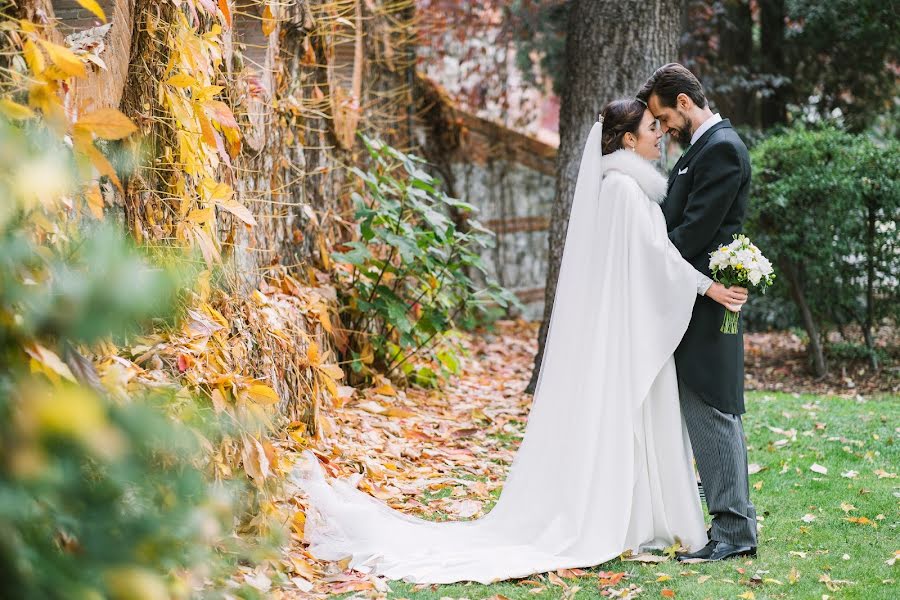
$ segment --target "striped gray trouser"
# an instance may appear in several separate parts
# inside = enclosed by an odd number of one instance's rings
[[[741,546],[757,546],[756,512],[749,496],[749,483],[746,447],[741,417],[720,411],[704,402],[700,396],[689,389],[679,380],[680,405],[685,419],[696,463],[705,494],[707,506],[712,519],[711,539]]]

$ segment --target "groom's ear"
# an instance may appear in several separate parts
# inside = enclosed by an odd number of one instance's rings
[[[694,104],[693,100],[685,93],[680,93],[676,98],[676,103],[679,108],[684,111],[687,111],[693,108]]]

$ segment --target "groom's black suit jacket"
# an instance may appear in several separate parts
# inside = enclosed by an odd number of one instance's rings
[[[748,149],[726,119],[711,127],[678,161],[669,176],[667,196],[663,206],[669,237],[685,259],[701,272],[709,275],[709,253],[721,245],[731,243],[734,234],[742,231],[749,195],[751,169]],[[738,415],[745,412],[744,401],[743,329],[740,324],[737,336],[720,333],[725,308],[705,296],[698,296],[688,329],[675,353],[675,359],[679,378],[708,404],[724,412]]]

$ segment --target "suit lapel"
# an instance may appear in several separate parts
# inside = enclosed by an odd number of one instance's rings
[[[668,181],[668,189],[670,189],[678,175],[678,171],[684,165],[688,165],[690,161],[707,142],[713,133],[718,130],[726,127],[731,128],[731,124],[729,119],[724,119],[708,129],[678,160],[670,173]]]

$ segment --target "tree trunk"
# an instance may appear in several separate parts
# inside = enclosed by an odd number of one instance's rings
[[[795,263],[788,261],[783,261],[781,265],[785,278],[788,282],[791,295],[800,311],[802,321],[809,338],[808,352],[812,361],[813,371],[817,377],[823,377],[826,373],[826,368],[823,348],[818,328],[802,288],[799,271]]]
[[[565,65],[565,87],[561,96],[560,125],[560,145],[557,161],[557,191],[551,218],[549,237],[548,273],[545,291],[545,308],[539,335],[539,347],[532,376],[527,391],[533,392],[537,382],[552,308],[574,190],[584,142],[603,105],[614,99],[632,97],[657,67],[676,59],[681,16],[684,0],[572,0],[566,34]]]
[[[864,339],[869,353],[870,363],[873,369],[877,371],[879,366],[874,339],[875,317],[875,300],[874,296],[875,264],[878,257],[875,240],[876,234],[876,211],[873,200],[869,198],[867,214],[867,277],[865,319],[863,326]]]
[[[722,64],[718,70],[728,83],[723,91],[712,96],[719,111],[737,125],[756,126],[753,108],[753,92],[739,82],[749,80],[749,71],[753,57],[753,45],[752,32],[753,24],[750,0],[727,0],[724,4],[724,13],[718,20],[718,33],[720,48],[718,59]]]
[[[760,20],[760,50],[763,73],[776,77],[781,76],[785,71],[785,0],[759,0]],[[770,95],[764,96],[761,101],[761,122],[763,129],[768,129],[774,126],[786,123],[787,119],[786,102],[787,91],[784,84],[773,82],[773,87]]]

